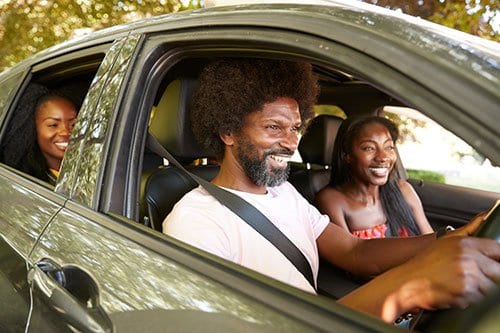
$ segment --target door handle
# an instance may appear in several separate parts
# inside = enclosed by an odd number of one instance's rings
[[[50,259],[43,259],[35,264],[28,273],[28,281],[34,293],[43,300],[46,305],[66,323],[79,331],[97,333],[104,333],[113,332],[113,324],[101,307],[99,303],[99,293],[97,285],[92,277],[86,272],[77,266],[69,265],[62,267],[58,265]]]

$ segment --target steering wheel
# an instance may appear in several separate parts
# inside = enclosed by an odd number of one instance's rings
[[[500,326],[500,285],[480,302],[472,305],[464,309],[452,309],[433,311],[434,312],[424,311],[422,313],[413,327],[416,331],[445,333],[452,332],[495,332]],[[493,239],[500,243],[500,200],[498,200],[474,235],[477,237]]]

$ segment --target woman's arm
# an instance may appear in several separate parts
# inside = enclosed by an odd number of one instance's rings
[[[404,180],[399,180],[399,186],[404,197],[404,198],[409,205],[412,211],[421,234],[425,234],[434,232],[431,226],[426,217],[421,201],[416,192],[410,183]]]
[[[329,216],[331,222],[337,225],[342,228],[346,231],[350,230],[345,219],[344,211],[343,206],[344,200],[341,193],[329,186],[328,186],[323,189],[316,195],[315,200],[316,206],[321,213]]]

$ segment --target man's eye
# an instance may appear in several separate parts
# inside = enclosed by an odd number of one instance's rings
[[[279,130],[279,126],[277,125],[268,125],[267,128],[274,130]]]

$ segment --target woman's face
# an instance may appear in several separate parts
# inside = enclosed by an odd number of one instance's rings
[[[55,98],[47,101],[40,106],[36,113],[35,118],[38,145],[48,164],[50,169],[59,170],[64,154],[66,150],[71,132],[76,119],[77,113],[73,104],[64,98]]]
[[[377,123],[368,123],[362,127],[358,134],[354,139],[352,143],[352,151],[346,157],[346,161],[350,166],[353,178],[363,183],[381,186],[387,182],[390,172],[393,168],[396,161],[395,145],[389,131],[384,125]]]

